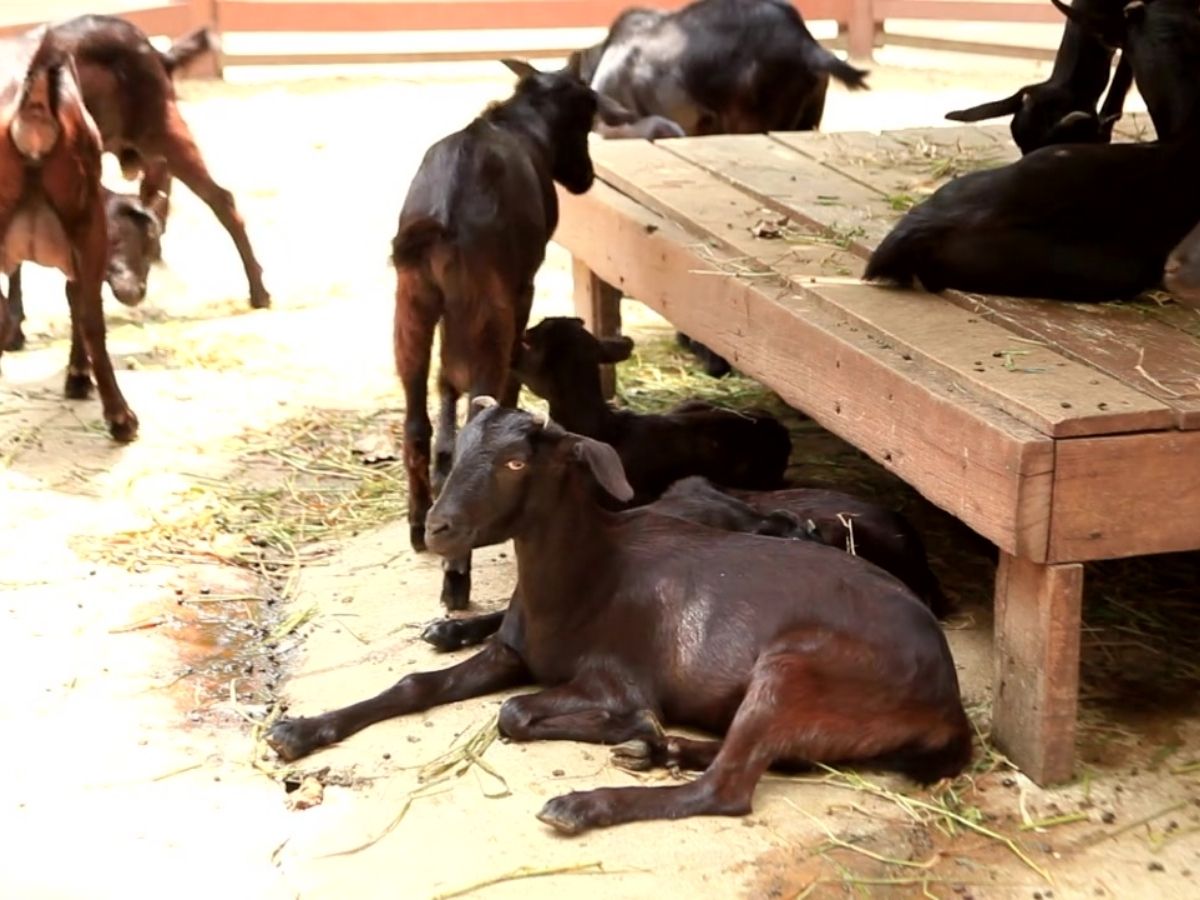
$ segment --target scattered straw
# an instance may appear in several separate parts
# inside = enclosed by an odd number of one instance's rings
[[[500,791],[483,790],[485,797],[496,798],[508,796],[510,792],[506,779],[493,767],[482,759],[483,755],[499,735],[498,715],[492,717],[460,744],[455,745],[447,752],[423,765],[418,774],[418,780],[422,783],[434,784],[463,776],[473,767],[478,767],[500,785]]]
[[[596,861],[565,866],[544,868],[524,866],[507,873],[482,880],[460,888],[434,895],[430,900],[446,900],[472,893],[487,887],[516,880],[563,875],[584,875],[609,874],[604,868],[602,862]]]
[[[853,556],[857,556],[855,539],[853,525],[853,518],[850,514],[840,513],[837,514],[838,521],[847,529],[846,552]]]

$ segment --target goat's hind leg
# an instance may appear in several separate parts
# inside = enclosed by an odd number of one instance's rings
[[[604,789],[568,794],[550,800],[537,817],[566,834],[633,821],[705,815],[743,815],[751,811],[753,791],[766,768],[776,763],[843,763],[882,762],[906,772],[931,773],[930,760],[939,762],[938,778],[962,768],[970,753],[970,726],[958,704],[936,709],[906,702],[894,684],[882,683],[879,676],[864,676],[861,664],[862,649],[830,638],[820,650],[803,649],[813,638],[800,634],[782,638],[761,655],[753,671],[749,688],[711,765],[694,782],[673,787]]]
[[[25,347],[26,339],[23,329],[24,314],[23,301],[23,291],[21,277],[21,267],[19,264],[8,277],[8,294],[6,306],[8,318],[7,327],[0,325],[0,350],[19,351]],[[0,311],[1,316],[5,311]]]
[[[393,338],[396,369],[404,389],[406,402],[403,449],[408,491],[408,516],[411,546],[419,553],[425,550],[425,519],[432,502],[432,492],[430,480],[430,444],[432,429],[427,409],[430,360],[434,332],[440,309],[440,299],[435,289],[425,281],[420,273],[406,268],[397,268]]]
[[[442,376],[439,376],[438,384],[439,400],[439,414],[435,437],[432,488],[434,498],[439,494],[452,467],[454,450],[458,427],[457,419],[458,401],[461,395],[456,387]]]

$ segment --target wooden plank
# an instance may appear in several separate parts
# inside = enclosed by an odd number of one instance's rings
[[[993,702],[993,736],[1001,750],[1040,786],[1070,779],[1073,767],[1079,678],[1083,569],[1082,565],[1042,565],[1001,552],[997,574],[994,630],[996,675]]]
[[[916,355],[971,392],[1048,435],[1059,436],[1111,433],[1171,427],[1175,416],[1171,408],[1046,348],[1017,341],[1010,332],[935,296],[857,284],[812,283],[813,269],[785,234],[774,240],[758,239],[746,225],[757,217],[757,201],[653,144],[622,140],[597,149],[596,164],[603,178],[643,204],[679,223],[691,233],[716,241],[734,254],[766,262],[771,269],[792,280],[816,302],[890,345],[897,356]]]
[[[1067,357],[1097,371],[1098,387],[1108,376],[1174,410],[1174,425],[1187,430],[1200,428],[1200,337],[1200,321],[1178,307],[1147,311],[1143,304],[1078,304],[977,294],[950,290],[941,295],[976,314],[984,316],[1023,337],[1043,343]],[[846,156],[845,168],[859,184],[895,198],[899,195],[915,198],[937,184],[937,180],[905,182],[899,173],[921,169],[920,157],[898,153],[893,143],[885,143],[876,157]],[[836,155],[835,147],[803,137],[787,136],[790,146],[829,166]],[[852,249],[869,254],[876,244],[868,235]],[[870,146],[869,140],[842,138],[843,145],[850,147]],[[888,142],[897,140],[896,134],[924,134],[924,130],[884,134]],[[819,219],[826,211],[820,206],[810,206],[812,218]],[[898,219],[901,213],[892,209],[891,218]]]
[[[1048,4],[1007,0],[990,0],[986,3],[975,0],[874,0],[875,15],[881,19],[924,19],[966,21],[990,21],[1061,24],[1063,20],[1062,13]]]
[[[761,204],[784,213],[799,221],[817,225],[847,247],[864,256],[890,231],[895,215],[885,198],[848,177],[826,167],[766,135],[730,135],[671,140],[661,144],[666,150],[701,167],[752,196]]]
[[[1062,441],[1057,444],[1049,558],[1055,561],[1091,560],[1200,549],[1200,432],[1191,431]]]
[[[782,228],[777,238],[756,237],[756,232],[762,234],[768,219],[779,219],[756,199],[658,145],[634,140],[594,141],[590,153],[599,177],[648,208],[660,213],[701,238],[713,236],[746,256],[748,268],[752,261],[775,267],[786,262],[808,273],[859,277],[865,268],[865,260],[823,236],[822,230],[799,221]]]
[[[1114,125],[1114,138],[1135,142],[1146,142],[1156,140],[1156,131],[1148,114],[1141,112],[1126,112]]]
[[[562,217],[555,239],[599,277],[660,312],[682,330],[707,344],[741,370],[775,389],[785,401],[803,410],[823,426],[854,444],[937,504],[999,546],[1027,558],[1044,560],[1053,442],[1009,416],[978,401],[918,361],[900,359],[841,318],[796,295],[784,283],[711,274],[716,246],[702,253],[693,236],[601,183],[581,197],[560,191]]]
[[[1051,346],[1068,357],[1093,367],[1099,374],[1108,375],[1174,409],[1176,426],[1184,430],[1200,429],[1200,340],[1132,304],[1089,304],[976,294],[951,290],[942,293],[947,299],[1005,326],[1013,332]]]
[[[857,284],[816,284],[810,290],[851,314],[892,342],[946,370],[975,393],[989,397],[1000,408],[1054,438],[1171,429],[1175,420],[1175,410],[1089,367],[1063,357],[1048,347],[1019,341],[1010,331],[928,294]]]
[[[621,328],[620,304],[622,297],[621,291],[602,280],[578,259],[573,259],[573,298],[576,315],[582,318],[588,330],[596,336],[611,336],[620,334]],[[601,385],[605,398],[611,398],[615,395],[616,383],[615,365],[606,364],[600,367]]]

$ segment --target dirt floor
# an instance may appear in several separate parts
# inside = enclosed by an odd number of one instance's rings
[[[282,700],[302,714],[366,697],[408,672],[447,664],[418,639],[422,625],[437,615],[438,561],[409,552],[401,472],[387,457],[403,398],[391,369],[389,241],[407,181],[430,141],[460,126],[512,83],[499,65],[477,64],[319,77],[232,71],[228,83],[186,83],[184,108],[215,174],[236,194],[276,301],[273,311],[250,313],[233,247],[210,214],[181,187],[146,304],[134,311],[110,304],[110,343],[123,390],[143,422],[140,440],[123,448],[106,439],[97,403],[60,399],[69,325],[57,275],[27,273],[29,350],[4,356],[0,392],[0,663],[7,785],[0,800],[0,894],[12,897],[551,897],[1197,897],[1200,868],[1200,562],[1194,554],[1089,567],[1079,779],[1052,792],[1035,788],[988,745],[992,559],[988,546],[849,447],[794,415],[794,480],[867,492],[906,510],[927,536],[935,567],[960,608],[946,625],[981,746],[973,772],[927,792],[875,772],[763,781],[751,817],[639,824],[564,840],[533,818],[547,798],[573,789],[647,781],[612,767],[603,748],[564,743],[514,745],[493,739],[497,696],[378,725],[292,768],[281,768],[258,738]],[[831,93],[825,125],[831,129],[939,125],[944,110],[1006,93],[1046,68],[1010,60],[961,64],[927,56],[921,69],[877,66],[870,94]],[[665,323],[629,302],[625,320],[640,349],[619,375],[624,402],[650,409],[695,393],[739,403],[778,403],[748,381],[708,381],[673,350]],[[502,602],[514,578],[508,550],[477,553],[473,596],[484,607]],[[554,246],[539,279],[535,315],[570,311],[569,259]]]

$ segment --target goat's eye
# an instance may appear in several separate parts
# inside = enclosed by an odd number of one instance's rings
[[[526,462],[519,459],[511,459],[506,461],[505,466],[512,471],[520,471],[526,466]]]

